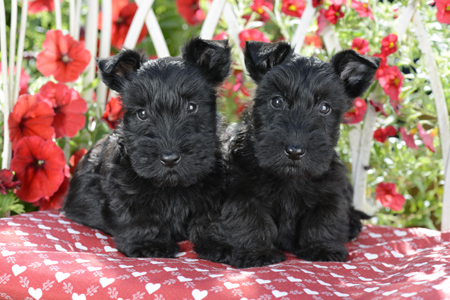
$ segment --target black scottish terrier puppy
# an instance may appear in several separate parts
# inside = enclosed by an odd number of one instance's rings
[[[353,49],[338,53],[327,63],[313,57],[308,58],[293,54],[293,49],[286,43],[247,42],[245,60],[248,72],[257,85],[253,106],[248,110],[230,142],[229,153],[230,180],[224,205],[219,219],[211,225],[203,243],[195,248],[203,258],[232,265],[239,268],[259,266],[276,263],[286,259],[279,250],[292,252],[301,259],[312,261],[344,261],[349,253],[343,244],[359,235],[362,225],[360,219],[369,217],[354,209],[352,203],[352,187],[347,177],[345,168],[334,150],[339,138],[339,129],[343,114],[351,108],[354,98],[364,93],[371,84],[380,59],[358,55]],[[216,242],[207,244],[207,238]]]
[[[228,41],[211,41],[194,38],[183,47],[181,58],[162,58],[148,61],[136,51],[126,49],[113,57],[97,60],[102,79],[108,87],[120,93],[125,111],[122,124],[110,134],[95,144],[79,163],[72,179],[63,210],[67,217],[85,225],[99,229],[113,236],[120,252],[131,257],[174,257],[180,249],[176,242],[189,238],[189,230],[201,225],[207,213],[216,210],[223,190],[223,166],[217,134],[218,120],[216,112],[217,88],[228,75],[231,62]]]

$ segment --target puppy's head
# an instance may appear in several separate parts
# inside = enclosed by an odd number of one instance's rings
[[[334,149],[339,137],[339,128],[343,115],[352,105],[354,98],[365,92],[371,83],[379,64],[379,59],[360,55],[352,50],[342,51],[333,56],[329,63],[312,57],[308,58],[293,54],[293,50],[288,43],[278,43],[246,42],[245,62],[250,75],[258,85],[254,99],[253,114],[253,133],[255,154],[261,167],[271,172],[282,176],[311,178],[322,174],[328,170],[335,154]]]
[[[214,166],[217,146],[216,127],[216,87],[228,76],[230,65],[230,50],[227,41],[210,41],[194,38],[183,47],[181,57],[173,58],[163,58],[147,61],[135,50],[125,50],[110,58],[97,60],[102,79],[108,87],[117,91],[122,99],[125,111],[122,124],[124,153],[130,158],[132,167],[139,176],[150,179],[159,186],[189,186],[210,172]]]

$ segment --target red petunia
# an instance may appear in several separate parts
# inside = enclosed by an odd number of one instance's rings
[[[317,35],[320,35],[325,28],[331,24],[327,19],[324,14],[325,14],[326,10],[327,9],[323,8],[319,10],[319,15],[317,19],[318,28],[316,32]]]
[[[91,57],[90,52],[85,47],[84,41],[80,42],[76,41],[69,35],[64,36],[60,30],[49,30],[46,35],[46,38],[42,45],[44,49],[37,55],[36,65],[37,69],[45,76],[53,75],[56,80],[62,82],[71,82],[76,80],[89,64]]]
[[[402,137],[406,144],[408,148],[418,149],[418,147],[415,143],[414,138],[414,134],[408,134],[406,131],[405,127],[401,127],[400,129],[399,127],[399,131],[402,136]]]
[[[344,114],[343,119],[343,123],[348,124],[354,124],[359,123],[363,120],[366,113],[367,107],[367,102],[360,98],[355,98],[354,103],[354,107],[349,111]]]
[[[420,123],[417,124],[418,133],[422,140],[424,144],[430,151],[435,152],[435,149],[433,144],[434,134],[432,133],[427,133]]]
[[[321,38],[319,36],[315,35],[306,35],[305,40],[304,39],[305,44],[315,46],[313,47],[319,48],[323,48],[323,44]]]
[[[212,40],[220,40],[229,39],[229,38],[228,34],[224,31],[221,32],[213,37]]]
[[[327,20],[333,24],[336,24],[338,20],[339,19],[345,16],[341,9],[341,5],[340,5],[333,4],[329,6],[328,10],[324,11],[323,15],[324,15]]]
[[[265,9],[272,11],[273,9],[273,5],[271,1],[263,0],[254,0],[251,6],[250,7],[252,10],[258,13],[263,21],[266,21],[270,19],[270,17],[266,11]]]
[[[65,161],[63,151],[52,140],[44,141],[41,137],[35,136],[21,138],[14,152],[14,156],[11,162],[11,170],[15,171],[18,178],[21,182],[21,188],[16,191],[16,195],[25,202],[35,202],[43,197],[52,196],[60,187],[64,179],[64,173]]]
[[[398,38],[396,34],[389,34],[389,35],[381,40],[382,47],[381,48],[381,55],[385,56],[385,57],[397,51],[397,38]]]
[[[8,189],[13,189],[17,187],[20,183],[20,181],[13,181],[14,174],[10,171],[12,170],[4,169],[2,170],[0,170],[0,193],[6,195]]]
[[[450,0],[436,0],[435,3],[437,10],[437,15],[436,13],[437,21],[446,24],[450,24]]]
[[[399,101],[399,96],[401,88],[403,84],[403,76],[397,66],[392,66],[390,67],[385,67],[382,73],[378,79],[380,84],[382,87],[386,95],[387,95],[394,101]]]
[[[393,137],[397,135],[397,130],[391,125],[384,128],[378,128],[374,133],[374,139],[382,143],[384,143],[388,137]]]
[[[324,4],[324,0],[313,0],[312,3],[312,4],[314,8],[320,6]]]
[[[136,3],[129,2],[128,0],[113,0],[112,3],[112,16],[111,39],[111,45],[117,48],[121,48],[124,42],[130,27],[135,14],[138,8]],[[137,42],[138,43],[147,36],[148,32],[146,26],[143,26]],[[98,22],[98,29],[101,30],[102,28],[102,14],[100,12]]]
[[[243,30],[239,33],[240,45],[241,48],[244,48],[246,44],[246,41],[253,41],[270,42],[269,38],[263,34],[263,33],[256,29],[247,29]]]
[[[368,17],[372,19],[374,19],[372,12],[369,7],[368,3],[364,3],[352,0],[351,5],[351,7],[355,9],[356,13],[357,11],[359,15],[361,17]]]
[[[52,82],[47,82],[40,90],[36,97],[39,102],[45,102],[53,108],[55,113],[54,119],[52,125],[55,129],[55,137],[60,138],[65,136],[72,137],[76,135],[78,131],[84,127],[86,118],[84,114],[87,110],[87,106],[85,100],[80,96],[78,92],[73,89],[69,89],[66,85],[60,83],[56,84]]]
[[[176,0],[176,4],[178,12],[189,25],[196,25],[200,24],[204,20],[206,16],[204,11],[200,8],[199,4],[199,0]]]
[[[383,115],[387,117],[387,115],[383,107],[383,103],[374,102],[372,99],[369,101],[371,105],[375,107],[375,111],[377,112],[381,112]]]
[[[53,210],[62,208],[64,201],[66,195],[69,187],[69,167],[66,165],[64,168],[64,179],[58,190],[51,196],[49,196],[43,197],[36,202],[35,201],[34,205],[39,206],[39,210],[48,210],[52,209]]]
[[[389,66],[387,62],[387,60],[385,56],[384,57],[381,53],[377,53],[372,55],[375,57],[377,57],[381,59],[379,65],[379,66],[375,74],[375,79],[378,79],[383,76],[386,70]]]
[[[70,157],[69,164],[71,165],[70,169],[70,173],[72,176],[74,172],[79,161],[87,152],[87,150],[83,148],[82,148],[77,151]]]
[[[295,17],[301,18],[306,6],[306,2],[303,0],[282,0],[282,6],[281,10],[284,14]]]
[[[376,198],[384,207],[388,207],[392,210],[397,211],[401,210],[404,204],[405,200],[404,196],[397,193],[396,190],[396,185],[393,183],[382,183],[384,182],[377,184],[376,191]]]
[[[368,40],[358,37],[357,37],[353,39],[351,47],[353,49],[360,54],[365,54],[369,52],[369,46],[368,48],[369,43]]]
[[[28,13],[31,14],[35,14],[42,11],[46,11],[51,12],[55,9],[54,0],[36,0],[34,1],[29,1],[28,6]],[[62,2],[62,0],[59,1]]]
[[[123,108],[122,103],[119,97],[112,97],[108,103],[107,103],[102,119],[108,123],[108,125],[111,129],[115,129],[116,128],[118,124],[120,119],[122,119],[123,115]]]
[[[34,95],[24,95],[19,97],[19,98],[8,118],[8,123],[10,131],[10,139],[12,143],[12,149],[14,150],[18,142],[25,136],[39,136],[46,140],[51,139],[54,135],[54,129],[51,125],[54,118],[54,113],[52,108],[46,103],[39,103]]]

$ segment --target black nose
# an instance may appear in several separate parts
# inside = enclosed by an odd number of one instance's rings
[[[306,150],[298,146],[287,145],[285,148],[285,152],[288,157],[293,160],[298,160],[305,154]]]
[[[167,167],[173,167],[178,164],[181,159],[181,157],[179,153],[175,151],[165,151],[163,152],[162,152],[160,160],[163,165]]]

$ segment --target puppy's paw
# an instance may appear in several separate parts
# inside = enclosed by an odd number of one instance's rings
[[[210,243],[209,245],[205,244],[199,245],[194,246],[194,251],[198,252],[198,258],[209,260],[215,262],[229,264],[232,255],[233,247],[225,244],[220,244]]]
[[[174,258],[178,252],[179,252],[180,248],[177,244],[173,243],[148,243],[144,244],[136,245],[131,246],[126,249],[118,249],[128,257],[148,257],[169,258]]]
[[[236,250],[233,254],[232,260],[228,263],[237,268],[242,268],[259,267],[278,263],[286,260],[285,255],[281,252],[271,249],[264,251],[251,251],[244,249],[240,250]]]
[[[299,250],[294,252],[295,255],[301,259],[309,261],[335,261],[344,262],[348,256],[348,252],[344,245],[338,244],[317,244],[314,246],[310,246],[306,248],[303,248]]]

